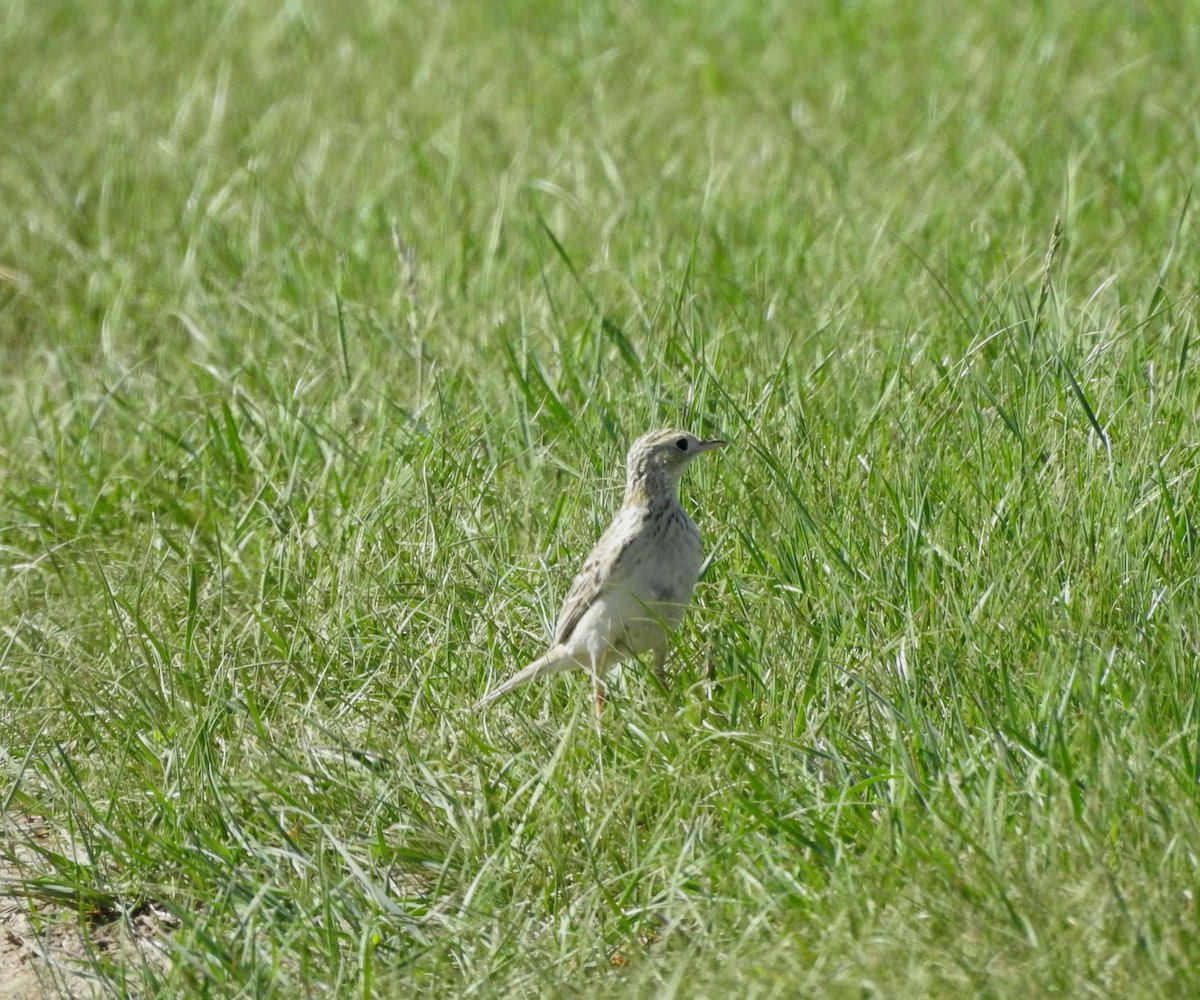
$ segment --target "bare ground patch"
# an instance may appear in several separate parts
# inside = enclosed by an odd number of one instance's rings
[[[0,820],[0,1000],[33,1000],[47,997],[94,998],[113,994],[111,985],[128,976],[131,983],[139,982],[144,966],[164,973],[169,965],[169,935],[177,924],[173,916],[152,904],[143,904],[129,912],[70,898],[69,890],[59,892],[43,863],[42,847],[83,863],[79,850],[38,817],[20,816]]]

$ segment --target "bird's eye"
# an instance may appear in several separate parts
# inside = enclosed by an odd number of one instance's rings
[[[675,447],[682,452],[687,452],[688,448],[688,442],[687,438],[680,437],[675,443]]]

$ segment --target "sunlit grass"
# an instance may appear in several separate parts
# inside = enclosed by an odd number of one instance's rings
[[[1064,6],[935,15],[918,5],[646,5],[443,4],[79,10],[18,1],[1,14],[1,233],[0,800],[7,816],[45,819],[53,839],[5,832],[8,889],[69,924],[127,919],[143,905],[174,915],[167,965],[95,958],[96,975],[114,996],[1188,996],[1194,993],[1200,707],[1196,500],[1195,88],[1188,83],[1197,30],[1163,10]],[[617,506],[628,441],[659,424],[722,433],[734,446],[689,474],[683,493],[713,555],[674,653],[670,691],[626,668],[597,735],[584,678],[565,674],[514,693],[481,717],[467,706],[542,649],[574,569]]]

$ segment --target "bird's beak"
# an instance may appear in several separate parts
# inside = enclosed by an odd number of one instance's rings
[[[699,442],[698,450],[701,452],[723,447],[728,443],[724,440],[718,439],[713,439]]]

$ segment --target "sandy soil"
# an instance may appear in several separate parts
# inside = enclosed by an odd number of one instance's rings
[[[38,1000],[49,997],[92,998],[112,995],[103,982],[112,980],[105,970],[128,969],[134,983],[140,978],[137,969],[145,965],[164,972],[169,965],[169,936],[176,923],[169,913],[147,904],[132,914],[81,914],[75,906],[43,899],[26,891],[26,880],[45,873],[34,845],[41,844],[71,857],[72,849],[48,825],[34,816],[0,818],[0,1000]]]

